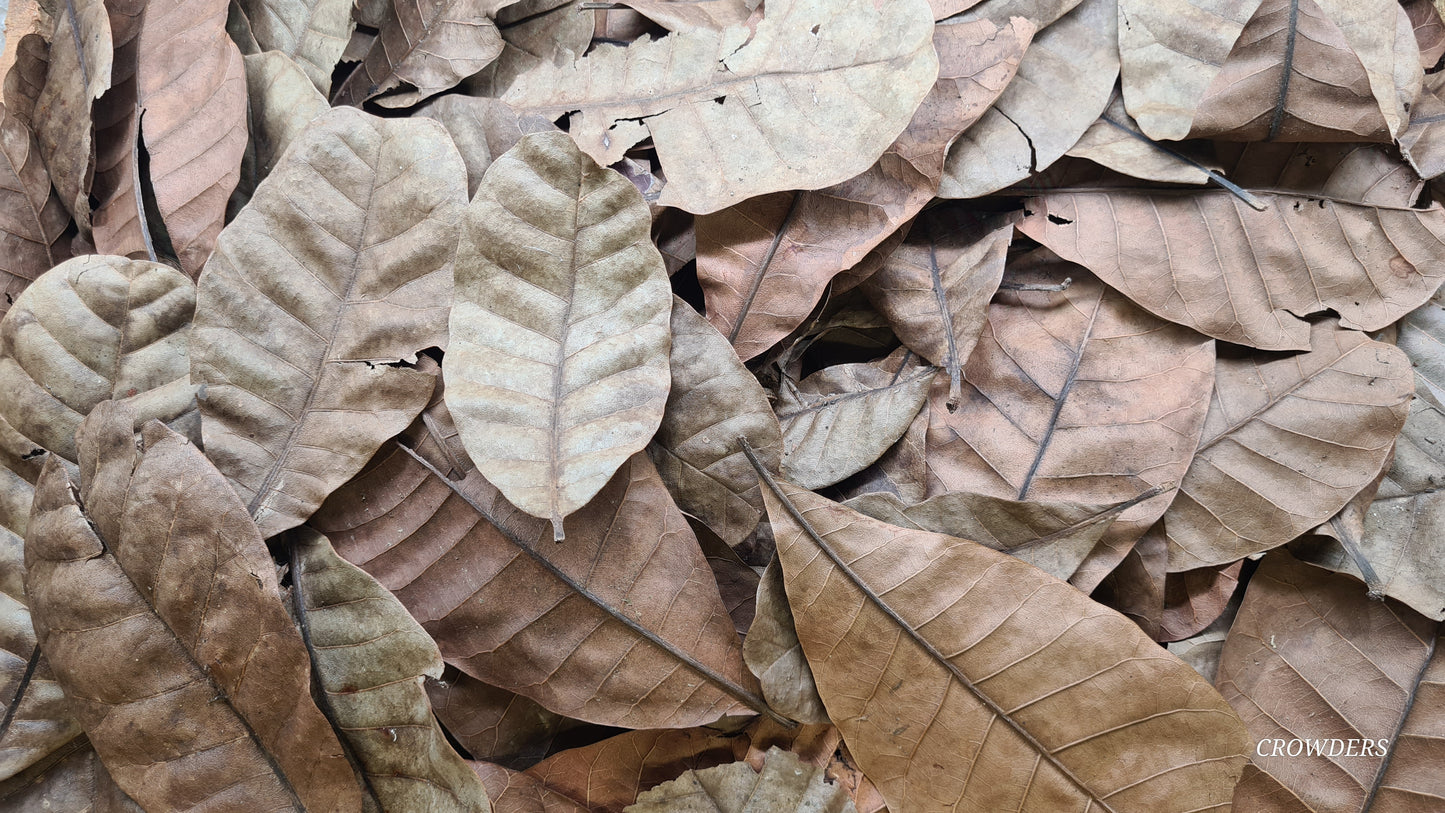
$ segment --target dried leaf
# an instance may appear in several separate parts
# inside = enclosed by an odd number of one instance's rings
[[[895,810],[1111,809],[1117,811],[1193,811],[1227,803],[1249,744],[1241,722],[1202,678],[1149,640],[1134,624],[1036,568],[965,540],[891,527],[791,485],[770,480],[764,492],[798,632],[825,704],[857,761]],[[1149,692],[1122,693],[1119,685],[1149,685]]]
[[[915,352],[950,375],[950,398],[954,404],[961,395],[962,370],[986,322],[988,304],[1003,276],[1005,258],[1013,233],[1013,217],[990,218],[957,208],[937,208],[920,216],[902,244],[886,257],[880,269],[861,285],[873,306],[887,318],[896,335]]]
[[[139,122],[141,110],[138,103],[137,74],[141,29],[145,18],[146,0],[112,0],[107,6],[114,45],[111,88],[96,102],[94,111],[97,157],[92,195],[101,203],[92,216],[92,238],[98,253],[157,260],[158,256],[144,197],[154,190],[143,192],[140,164]]]
[[[500,98],[522,76],[547,65],[568,66],[589,47],[595,28],[595,12],[580,9],[581,0],[521,0],[500,10],[496,16],[496,23],[504,42],[502,53],[486,68],[464,82],[463,86],[469,94]]]
[[[644,15],[653,22],[672,32],[683,32],[698,29],[720,31],[731,26],[746,24],[753,10],[748,0],[627,0],[626,5]]]
[[[827,779],[823,767],[806,765],[795,755],[774,747],[767,754],[761,771],[755,771],[746,761],[700,770],[690,770],[678,778],[657,786],[639,795],[637,802],[625,809],[625,813],[684,813],[688,811],[728,813],[763,810],[785,813],[826,810],[841,813],[858,813],[844,790]]]
[[[6,312],[27,284],[70,255],[67,242],[61,238],[71,219],[51,187],[50,177],[40,157],[37,143],[27,126],[0,105],[0,316]]]
[[[526,695],[558,714],[603,724],[636,727],[698,725],[742,709],[737,699],[763,706],[746,687],[740,646],[701,551],[645,455],[635,455],[577,518],[575,531],[563,545],[554,544],[547,524],[514,508],[474,470],[450,481],[432,463],[443,455],[440,443],[428,432],[422,458],[394,445],[384,448],[375,465],[332,497],[311,523],[334,541],[340,553],[392,590],[437,641],[447,662],[490,684]],[[591,664],[616,664],[603,682]],[[430,422],[445,425],[450,420],[443,411],[427,415]]]
[[[1084,0],[1079,7],[1036,35],[1017,68],[1017,74],[990,110],[955,141],[948,156],[938,196],[949,198],[974,198],[997,191],[1048,167],[1077,141],[1106,107],[1118,76],[1117,9],[1109,0]],[[1008,7],[995,10],[983,7],[991,15],[1009,13]]]
[[[1431,0],[1402,0],[1401,4],[1412,27],[1421,58],[1421,68],[1430,72],[1445,55],[1445,22],[1442,18],[1439,10]]]
[[[1259,5],[1261,0],[1171,0],[1165,3],[1148,0],[1121,0],[1118,9],[1123,101],[1144,134],[1158,140],[1180,140],[1189,134],[1196,109]]]
[[[145,16],[138,37],[137,96],[141,111],[140,138],[149,157],[149,180],[164,228],[183,270],[195,279],[211,253],[225,220],[226,204],[238,180],[247,141],[246,81],[241,53],[225,33],[227,0],[151,0],[145,4]]]
[[[46,760],[35,765],[25,772],[0,783],[0,805],[13,810],[64,811],[68,813],[143,813],[142,809],[118,788],[84,737],[76,737]]]
[[[238,192],[244,192],[248,201],[258,184],[270,174],[288,147],[304,130],[306,125],[329,110],[330,106],[295,60],[279,51],[244,56],[252,133],[248,154],[251,164],[249,173],[243,170]]]
[[[925,403],[937,368],[911,363],[914,355],[904,350],[878,362],[833,365],[817,372],[795,385],[787,379],[775,406],[785,445],[781,468],[789,477],[815,488],[831,485],[859,471],[875,461],[906,432]]]
[[[131,432],[133,418],[122,403],[100,404],[80,429],[81,501],[58,459],[48,460],[40,479],[26,540],[26,592],[32,603],[37,634],[76,716],[119,786],[147,809],[188,809],[200,803],[325,811],[359,811],[360,793],[332,729],[309,696],[310,664],[304,643],[281,604],[274,569],[256,528],[223,478],[192,444],[154,420],[146,425],[139,450]]]
[[[660,424],[669,389],[668,369],[670,294],[661,257],[650,241],[650,214],[636,189],[616,172],[597,166],[562,133],[529,134],[493,164],[466,215],[456,269],[457,299],[451,318],[451,346],[444,361],[448,402],[468,453],[480,470],[518,508],[552,522],[556,540],[563,539],[563,519],[590,501],[629,457],[644,448]]]
[[[1160,634],[1155,640],[1176,641],[1190,637],[1205,629],[1223,614],[1238,584],[1242,561],[1170,574],[1165,577],[1164,600]]]
[[[1201,101],[1190,134],[1194,137],[1225,137],[1237,140],[1340,141],[1388,140],[1405,126],[1408,107],[1420,85],[1418,55],[1408,18],[1396,3],[1385,0],[1267,0],[1261,3]],[[1413,87],[1400,88],[1396,73],[1409,74]],[[1398,52],[1402,32],[1414,53]]]
[[[1221,357],[1216,365],[1214,391],[1199,447],[1164,520],[1170,546],[1171,572],[1225,563],[1281,545],[1329,518],[1379,474],[1405,419],[1412,389],[1409,359],[1395,347],[1340,328],[1332,319],[1314,325],[1311,352],[1279,358]]]
[[[1253,577],[1220,659],[1217,685],[1239,713],[1257,744],[1251,759],[1275,781],[1244,782],[1236,799],[1236,809],[1347,811],[1431,809],[1441,794],[1438,736],[1441,724],[1442,662],[1439,626],[1392,601],[1370,601],[1357,581],[1297,562],[1283,552],[1269,555]],[[1257,794],[1272,792],[1280,796],[1293,793],[1303,806],[1266,807]],[[1299,739],[1324,754],[1283,753],[1291,739]]]
[[[1205,421],[1214,358],[1212,341],[1149,315],[1078,268],[1041,252],[1027,263],[1017,263],[1009,279],[1024,284],[1057,283],[1067,276],[1074,281],[1064,292],[1001,292],[989,311],[989,321],[964,371],[963,398],[955,412],[947,410],[947,387],[938,381],[931,396],[928,444],[930,496],[961,490],[1008,499],[1107,505],[1131,499],[1153,488],[1171,487],[1183,477]],[[1091,590],[1123,557],[1132,543],[1166,510],[1172,495],[1163,493],[1126,510],[1106,532],[1094,557],[1073,578],[1080,589]]]
[[[189,379],[188,340],[196,293],[193,283],[174,269],[147,261],[103,256],[86,256],[68,260],[40,277],[18,299],[0,323],[0,390],[8,394],[0,402],[0,417],[33,443],[70,461],[76,460],[75,430],[95,405],[109,399],[125,399],[141,422],[154,418],[170,423],[180,431],[195,434],[195,388]]]
[[[821,724],[830,722],[800,644],[786,596],[781,568],[774,558],[764,571],[757,592],[757,613],[744,641],[744,657],[749,668],[758,678],[768,704],[779,712],[802,723]]]
[[[548,788],[531,775],[486,762],[471,762],[472,768],[482,780],[491,799],[495,813],[586,813],[587,808]]]
[[[1207,630],[1192,637],[1180,641],[1168,643],[1167,650],[1193,668],[1207,681],[1214,683],[1217,674],[1219,660],[1227,635],[1227,630]]]
[[[582,724],[551,712],[524,696],[486,684],[452,667],[447,667],[440,680],[424,682],[433,711],[446,730],[472,757],[502,766],[521,769],[538,761],[551,751],[555,735]],[[506,811],[506,807],[492,794],[493,810]]]
[[[469,196],[474,195],[492,161],[516,145],[524,133],[544,131],[555,129],[551,123],[539,117],[520,117],[508,105],[497,99],[471,97],[458,94],[447,94],[432,99],[417,108],[416,114],[433,118],[444,126],[455,142],[467,168]]]
[[[1411,118],[1408,126],[1398,139],[1400,151],[1422,178],[1430,179],[1445,174],[1445,126],[1440,126],[1445,120],[1445,72],[1437,72],[1426,76],[1421,93],[1411,110]]]
[[[1438,204],[1423,210],[1361,203],[1324,197],[1257,194],[1267,209],[1258,212],[1226,191],[1172,192],[1141,190],[1112,190],[1105,192],[1061,192],[1030,199],[1018,229],[1067,259],[1082,264],[1151,313],[1217,338],[1262,349],[1287,350],[1310,349],[1310,327],[1303,317],[1333,308],[1344,327],[1376,331],[1399,318],[1433,294],[1445,272],[1435,261],[1445,241],[1445,211]]]
[[[366,782],[384,810],[486,813],[491,808],[479,779],[450,746],[434,718],[423,684],[424,677],[441,678],[444,662],[434,642],[394,596],[363,571],[339,557],[325,537],[305,527],[288,535],[296,617],[313,660],[325,709],[357,759]]]
[[[1083,158],[1132,177],[1168,183],[1204,184],[1210,179],[1209,170],[1219,170],[1217,162],[1202,153],[1213,150],[1191,149],[1186,145],[1159,145],[1140,132],[1138,125],[1125,109],[1122,97],[1116,94],[1098,120],[1090,126],[1065,155],[1072,157]]]
[[[0,76],[3,76],[3,102],[9,112],[28,127],[34,127],[33,115],[37,100],[44,86],[49,60],[49,43],[40,33],[27,33],[12,45],[8,44],[0,53]],[[17,23],[19,3],[11,3],[8,10],[10,25],[8,32],[13,33],[24,28]],[[12,58],[14,62],[7,68],[3,65]],[[52,22],[43,29],[49,31],[54,27]],[[34,0],[30,0],[30,6],[34,6]]]
[[[393,0],[391,13],[381,25],[379,34],[363,61],[336,91],[332,101],[337,104],[358,105],[369,100],[388,108],[408,107],[455,86],[465,78],[482,70],[502,52],[503,41],[492,19],[510,0]]]
[[[815,189],[844,181],[867,169],[903,129],[939,74],[932,42],[932,15],[923,0],[905,0],[879,7],[863,0],[778,0],[753,32],[745,24],[718,31],[699,29],[633,45],[599,49],[567,66],[544,65],[518,79],[504,97],[515,108],[554,119],[574,112],[569,132],[599,163],[651,134],[669,182],[658,203],[698,213],[713,212],[747,198],[786,189]],[[811,44],[805,52],[794,48],[797,40]]]
[[[746,436],[771,468],[779,467],[783,446],[781,431],[768,399],[752,374],[743,366],[724,337],[680,298],[673,299],[671,321],[672,343],[670,366],[672,381],[662,422],[648,452],[681,509],[703,521],[729,545],[739,545],[755,528],[764,509],[757,479],[736,441]]]
[[[237,6],[249,22],[251,31],[261,52],[275,51],[293,59],[321,94],[329,94],[333,71],[355,27],[351,14],[352,3],[347,0],[238,0]]]
[[[386,439],[401,431],[427,403],[435,373],[393,364],[412,360],[419,350],[446,344],[445,326],[457,225],[465,199],[465,169],[442,128],[433,121],[383,120],[343,107],[314,120],[296,140],[250,202],[221,235],[199,290],[192,369],[193,380],[206,388],[201,407],[206,450],[245,501],[267,537],[304,522],[328,494],[357,472]]]
[[[95,164],[95,148],[92,135],[92,105],[110,85],[113,53],[111,30],[103,0],[66,0],[56,12],[45,84],[36,101],[36,114],[33,126],[44,161],[61,202],[75,218],[83,235],[89,232],[91,206],[88,201]]]
[[[1097,601],[1117,610],[1135,622],[1151,638],[1158,640],[1164,607],[1164,596],[1167,577],[1168,550],[1162,524],[1157,521],[1139,538],[1116,568],[1108,574],[1091,595]]]

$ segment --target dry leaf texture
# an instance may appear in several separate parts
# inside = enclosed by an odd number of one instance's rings
[[[775,747],[767,752],[761,771],[756,770],[745,761],[699,770],[690,770],[679,777],[640,794],[636,803],[626,808],[624,813],[667,813],[671,811],[716,811],[720,813],[752,813],[756,811],[773,811],[777,813],[812,813],[817,810],[835,813],[857,813],[844,788],[826,778],[824,766],[806,765],[796,755]]]
[[[157,418],[193,435],[195,390],[189,378],[188,342],[196,294],[195,286],[182,274],[169,267],[142,260],[93,255],[71,259],[43,275],[22,294],[0,323],[0,390],[7,394],[0,402],[0,417],[37,445],[71,461],[76,461],[75,429],[96,404],[109,399],[126,399],[140,421]]]
[[[38,637],[81,725],[120,787],[149,810],[189,809],[204,804],[214,809],[360,810],[360,793],[334,733],[309,696],[310,662],[303,641],[279,600],[275,571],[256,528],[224,479],[194,446],[156,421],[146,425],[139,450],[132,436],[132,417],[123,405],[111,401],[98,406],[81,429],[81,496],[56,458],[50,458],[42,474],[27,536],[26,589],[32,604]]]
[[[329,110],[329,105],[295,60],[279,52],[271,51],[244,57],[250,108],[250,120],[253,133],[248,153],[251,163],[249,176],[244,170],[238,191],[245,190],[249,199],[259,182],[269,175],[285,151],[311,121]]]
[[[890,527],[784,482],[765,492],[797,630],[824,702],[859,765],[878,786],[892,809],[913,811],[1038,809],[1042,810],[1195,811],[1227,803],[1249,746],[1243,726],[1221,697],[1198,674],[1150,641],[1133,623],[1029,565],[966,540]]]
[[[586,504],[632,454],[643,449],[659,427],[668,393],[670,291],[661,257],[650,241],[650,215],[636,188],[617,172],[598,166],[561,133],[535,133],[493,163],[466,215],[456,269],[456,300],[451,317],[451,344],[443,364],[448,382],[446,399],[468,453],[483,475],[516,507],[552,522],[556,539],[563,539],[563,519]]]
[[[56,11],[45,83],[36,100],[36,115],[33,124],[45,164],[62,203],[76,218],[84,233],[89,231],[91,207],[88,200],[95,164],[95,149],[92,133],[92,108],[94,101],[110,86],[113,55],[112,37],[104,0],[66,0]]]
[[[467,77],[480,71],[502,53],[503,41],[492,19],[500,8],[509,4],[508,0],[392,0],[391,10],[364,60],[336,92],[334,102],[357,105],[372,99],[384,107],[407,107],[454,86]],[[388,93],[405,85],[400,92]]]
[[[68,246],[61,239],[70,219],[51,187],[50,177],[40,156],[38,145],[29,128],[0,105],[0,316],[6,311],[29,282],[68,256]]]
[[[107,5],[114,47],[111,87],[95,104],[96,167],[92,195],[101,203],[92,215],[93,239],[97,253],[157,259],[158,255],[147,219],[141,182],[139,131],[140,109],[137,103],[137,74],[141,28],[144,21],[146,0],[113,0]]]
[[[340,58],[355,25],[351,15],[352,3],[345,0],[240,0],[238,6],[244,13],[260,50],[264,52],[278,52],[294,59],[317,90],[324,95],[329,93],[333,70]]]
[[[431,346],[444,346],[457,225],[465,200],[465,168],[442,128],[430,120],[383,120],[343,107],[312,121],[220,238],[198,294],[192,380],[206,388],[201,406],[206,451],[242,496],[266,537],[303,523],[329,493],[358,471],[386,439],[403,430],[427,403],[435,373],[394,365]]]
[[[900,0],[879,6],[865,0],[777,0],[754,31],[742,24],[717,31],[698,29],[628,46],[601,48],[570,65],[541,67],[519,79],[503,98],[515,107],[554,119],[575,112],[570,131],[588,153],[600,158],[624,139],[631,145],[651,134],[669,182],[658,203],[698,213],[712,212],[755,195],[793,188],[815,189],[841,182],[866,170],[902,131],[938,76],[938,60],[932,44],[932,15],[924,0]]]

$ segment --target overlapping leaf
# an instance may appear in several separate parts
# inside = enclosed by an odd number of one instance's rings
[[[158,254],[149,219],[153,213],[146,210],[143,187],[150,179],[141,179],[137,70],[139,62],[140,32],[145,18],[146,0],[113,0],[107,6],[115,50],[113,60],[111,87],[95,104],[96,170],[92,193],[100,204],[92,216],[93,238],[96,252],[158,260]]]
[[[261,52],[275,51],[295,60],[318,91],[323,94],[329,94],[333,70],[340,58],[355,25],[351,13],[352,4],[344,0],[240,0],[237,5],[248,21],[250,30]]]
[[[722,813],[744,813],[758,809],[788,813],[822,810],[856,813],[856,809],[843,788],[828,780],[823,767],[804,764],[798,757],[775,746],[766,753],[761,770],[756,770],[745,761],[699,770],[690,770],[678,778],[657,786],[639,795],[637,802],[625,808],[625,813],[665,813],[682,809],[712,809]]]
[[[0,105],[0,316],[6,311],[29,282],[68,256],[68,247],[61,239],[70,219],[51,187],[50,177],[40,157],[37,143],[27,126]]]
[[[1100,807],[1118,811],[1193,811],[1227,803],[1249,746],[1241,722],[1203,679],[1142,634],[1131,622],[1029,565],[965,540],[890,527],[784,482],[764,491],[798,631],[823,700],[862,769],[876,782],[891,808],[905,810],[1072,808]],[[1027,766],[1015,781],[1001,780],[1015,766]],[[1124,692],[1122,685],[1149,685],[1149,692]],[[1182,725],[1192,736],[1177,736]]]
[[[630,455],[643,449],[659,426],[668,394],[670,294],[661,257],[650,241],[650,215],[637,190],[620,174],[598,166],[561,133],[528,134],[491,166],[466,216],[456,270],[457,300],[450,319],[451,344],[444,363],[448,384],[446,397],[468,452],[484,476],[520,509],[551,521],[556,539],[563,539],[563,520],[595,496]]]
[[[50,457],[41,476],[26,538],[26,593],[31,602],[38,638],[69,700],[72,711],[120,787],[147,809],[187,809],[200,803],[336,812],[360,810],[360,792],[334,733],[309,696],[310,663],[304,643],[280,601],[275,571],[256,528],[223,478],[192,444],[154,421],[146,425],[139,450],[132,436],[132,416],[122,404],[100,404],[80,430],[80,496],[57,458]]]
[[[232,483],[267,536],[302,523],[330,492],[357,472],[384,441],[404,428],[427,403],[435,373],[406,367],[419,350],[444,344],[457,225],[465,199],[465,170],[449,139],[435,121],[381,120],[352,109],[337,109],[315,120],[295,142],[246,207],[221,235],[198,294],[192,378],[206,388],[201,407],[206,451]]]
[[[65,0],[63,7],[57,9],[45,83],[36,100],[36,115],[33,125],[45,164],[62,203],[76,219],[85,234],[89,229],[91,207],[88,200],[95,166],[95,148],[91,132],[93,103],[110,86],[113,54],[111,29],[103,0]]]

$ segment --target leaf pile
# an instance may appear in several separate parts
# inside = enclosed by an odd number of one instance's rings
[[[1344,813],[1440,809],[1445,698],[1445,196],[1445,19],[1429,0],[620,0],[64,0],[13,5],[0,67],[0,808],[22,810],[284,810],[341,813],[738,810]]]

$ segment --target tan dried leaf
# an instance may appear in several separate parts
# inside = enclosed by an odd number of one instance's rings
[[[245,15],[260,52],[278,52],[294,60],[317,90],[324,95],[330,92],[332,74],[355,26],[351,13],[353,3],[348,0],[238,0],[237,6]]]
[[[1298,562],[1282,551],[1268,555],[1252,579],[1219,661],[1217,685],[1247,724],[1251,738],[1260,743],[1251,760],[1266,774],[1245,779],[1235,797],[1235,810],[1271,812],[1429,810],[1436,806],[1442,789],[1438,755],[1445,686],[1445,647],[1440,644],[1441,627],[1393,601],[1370,601],[1358,581]],[[1303,741],[1324,754],[1280,754],[1274,747],[1278,739]]]
[[[247,140],[246,80],[241,54],[225,32],[227,0],[148,0],[138,38],[137,97],[141,109],[140,138],[149,157],[149,179],[161,219],[183,271],[196,279],[212,251],[225,220],[227,202],[237,183]]]
[[[841,182],[866,170],[902,131],[938,76],[938,61],[932,45],[932,15],[924,0],[901,0],[880,7],[864,0],[777,0],[753,32],[744,24],[717,31],[698,29],[628,46],[599,49],[567,66],[543,65],[516,80],[504,98],[515,108],[554,119],[572,113],[570,132],[584,150],[600,162],[651,135],[669,182],[658,203],[698,213],[713,212],[750,197],[786,189],[816,189]],[[806,51],[797,49],[795,42],[810,43]]]
[[[1438,204],[1422,210],[1323,197],[1258,193],[1267,209],[1257,212],[1227,191],[1172,192],[1144,190],[1113,190],[1094,192],[1063,192],[1030,199],[1018,229],[1069,260],[1082,264],[1144,308],[1161,317],[1227,341],[1270,350],[1301,350],[1310,348],[1310,326],[1303,317],[1332,308],[1347,328],[1376,330],[1400,318],[1435,293],[1445,271],[1435,259],[1445,248],[1445,210]]]
[[[1019,64],[1016,75],[989,111],[957,138],[949,152],[938,195],[947,198],[974,198],[997,191],[1044,169],[1062,156],[1096,120],[1108,102],[1119,72],[1116,6],[1109,0],[1084,0],[1078,7],[1036,35]],[[993,11],[991,4],[982,8],[996,21],[1008,18],[992,16],[1015,12],[1006,6]]]
[[[244,172],[238,189],[245,188],[248,200],[258,184],[270,174],[288,147],[304,130],[307,124],[329,110],[330,106],[305,73],[302,66],[289,56],[276,51],[244,56],[252,134],[248,154],[251,164],[249,173]]]
[[[1138,178],[1168,183],[1204,184],[1210,179],[1207,170],[1220,170],[1209,148],[1182,144],[1160,145],[1141,133],[1137,124],[1125,109],[1122,97],[1116,94],[1102,114],[1067,152],[1067,156],[1087,159],[1117,172]]]
[[[587,813],[587,809],[574,801],[548,788],[533,776],[491,763],[474,761],[469,764],[484,784],[493,804],[493,810],[499,813]]]
[[[41,158],[36,140],[27,126],[0,105],[0,316],[5,313],[23,289],[38,276],[69,256],[68,240],[61,239],[71,219],[51,186],[50,176]]]
[[[83,234],[89,233],[91,208],[88,200],[95,166],[95,146],[92,133],[92,105],[111,84],[113,49],[111,29],[103,0],[64,0],[56,12],[45,84],[37,98],[33,126],[44,161],[61,202],[75,218]]]
[[[446,667],[440,679],[423,683],[434,713],[450,735],[474,758],[506,766],[530,765],[545,757],[552,750],[554,738],[560,733],[578,727],[581,723],[549,711],[529,698],[482,682],[453,667]],[[508,807],[491,793],[494,810],[505,811]]]
[[[581,0],[521,0],[500,10],[496,16],[496,23],[501,33],[504,44],[501,54],[487,67],[463,83],[462,87],[471,95],[501,98],[519,77],[547,65],[561,66],[569,65],[588,48],[595,31],[595,13],[581,8]]]
[[[1118,7],[1122,97],[1128,111],[1145,135],[1157,140],[1181,140],[1189,134],[1196,109],[1259,5],[1261,0],[1120,0]]]
[[[627,0],[626,5],[671,32],[683,32],[698,29],[720,31],[730,26],[746,24],[753,13],[754,4],[746,0]]]
[[[933,533],[903,530],[867,517],[787,483],[772,481],[764,492],[797,628],[822,698],[854,756],[895,810],[1087,809],[1184,813],[1227,803],[1249,747],[1244,727],[1221,697],[1197,674],[1161,649],[1131,622],[1028,564],[971,542]],[[1148,685],[1148,692],[1121,692],[1120,685]]]
[[[822,724],[830,722],[800,644],[785,591],[782,571],[775,558],[764,571],[757,590],[757,612],[744,640],[744,658],[749,668],[758,679],[769,705],[783,715],[803,723]]]
[[[80,429],[80,495],[56,457],[48,460],[40,479],[26,539],[26,592],[32,604],[37,635],[76,716],[119,787],[149,810],[189,809],[202,803],[316,811],[359,811],[360,791],[330,725],[310,700],[310,659],[303,641],[281,603],[274,567],[256,528],[222,476],[193,445],[155,420],[146,425],[139,445],[132,434],[133,417],[122,403],[106,402],[97,407]]]
[[[456,299],[450,322],[451,344],[444,361],[448,403],[468,453],[482,473],[516,507],[552,522],[556,539],[563,539],[563,519],[589,502],[631,455],[643,449],[659,427],[668,393],[670,288],[660,255],[650,241],[650,215],[636,188],[618,173],[595,165],[564,133],[531,133],[492,165],[466,214],[456,270]]]
[[[247,206],[223,232],[199,288],[192,379],[206,388],[201,407],[206,451],[232,482],[267,537],[304,522],[330,492],[354,475],[385,440],[401,431],[426,406],[435,372],[391,364],[413,360],[417,351],[446,344],[445,326],[458,221],[465,201],[465,169],[441,126],[429,120],[378,119],[351,108],[337,108],[313,121],[293,144]]]
[[[772,470],[779,467],[783,446],[781,430],[765,392],[716,329],[681,299],[673,298],[671,320],[672,344],[670,366],[672,381],[662,422],[647,450],[681,509],[703,521],[729,545],[739,545],[756,527],[764,509],[757,479],[736,441],[745,436]]]
[[[773,746],[767,753],[761,770],[756,770],[745,761],[699,770],[689,770],[680,777],[657,786],[639,795],[637,802],[625,808],[624,813],[745,813],[762,810],[778,813],[801,813],[824,810],[840,813],[857,813],[856,808],[842,787],[828,780],[824,766],[806,765],[796,755]]]
[[[459,94],[446,94],[429,100],[415,110],[415,114],[435,119],[444,126],[456,144],[467,169],[469,196],[474,195],[491,163],[515,145],[525,133],[553,130],[555,126],[544,119],[534,116],[521,117],[505,103],[498,99],[473,97]]]
[[[394,596],[363,571],[339,557],[324,536],[306,527],[288,534],[293,597],[296,617],[314,664],[324,706],[359,763],[368,787],[385,811],[427,811],[431,813],[487,813],[492,809],[479,779],[451,747],[435,719],[422,681],[442,677],[443,659],[434,642]]]
[[[92,216],[92,238],[97,253],[156,260],[158,256],[144,203],[141,184],[139,131],[140,109],[137,100],[137,74],[141,28],[145,17],[146,0],[113,0],[107,4],[114,48],[111,87],[95,104],[96,169],[92,195],[101,203]]]
[[[1333,319],[1314,324],[1311,352],[1271,358],[1244,354],[1221,357],[1215,367],[1215,385],[1203,434],[1177,496],[1164,517],[1170,548],[1170,571],[1180,571],[1225,563],[1281,545],[1328,519],[1379,474],[1405,419],[1412,390],[1410,361],[1400,350],[1355,331],[1341,330]]]

